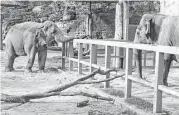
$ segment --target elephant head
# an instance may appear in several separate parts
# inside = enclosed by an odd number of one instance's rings
[[[46,47],[47,45],[48,44],[47,39],[45,35],[45,34],[41,28],[38,28],[36,32],[35,39],[36,46],[37,48]]]
[[[154,43],[154,39],[153,41],[151,34],[152,36],[151,31],[152,33],[152,15],[144,15],[141,20],[139,25],[138,26],[136,30],[134,41],[134,43],[145,44],[152,44]],[[136,57],[136,60],[137,70],[140,78],[142,78],[142,57],[141,59],[142,55],[142,50],[134,50],[134,53]]]
[[[48,44],[55,41],[58,42],[67,42],[74,39],[73,37],[66,37],[54,22],[50,21],[45,21],[43,24],[43,30],[46,35],[47,39],[48,40],[46,40]]]
[[[146,14],[144,15],[143,15],[138,26],[136,30],[134,41],[134,43],[143,44],[153,44],[157,43],[159,34],[163,19],[167,18],[163,15],[157,14]],[[136,63],[139,76],[140,77],[142,78],[142,63],[141,59],[142,55],[142,50],[134,50],[134,51],[136,58]]]

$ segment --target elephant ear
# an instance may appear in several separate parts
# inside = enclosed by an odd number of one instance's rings
[[[35,28],[31,28],[27,30],[26,30],[23,35],[24,39],[25,42],[27,39],[31,39],[29,40],[34,42],[32,43],[34,44],[35,42],[36,48],[38,45],[38,40],[36,36],[36,29]],[[33,40],[31,40],[32,39],[33,37]]]
[[[152,21],[148,20],[147,20],[145,24],[146,30],[146,34],[149,34],[151,31],[151,23],[150,22]]]

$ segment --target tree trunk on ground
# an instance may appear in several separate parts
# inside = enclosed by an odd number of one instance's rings
[[[32,99],[36,99],[43,98],[51,96],[57,96],[55,95],[66,96],[70,96],[81,95],[98,99],[110,101],[115,101],[112,98],[106,97],[101,96],[97,94],[91,94],[83,92],[61,92],[64,90],[73,86],[80,84],[88,84],[104,82],[113,80],[114,79],[124,76],[125,74],[120,75],[110,78],[98,81],[83,81],[92,77],[98,73],[99,74],[104,75],[108,74],[108,73],[113,71],[117,71],[117,69],[111,69],[104,71],[99,69],[97,69],[91,73],[80,78],[71,82],[60,86],[49,90],[45,92],[41,93],[37,93],[22,95],[18,96],[14,95],[10,95],[4,94],[1,93],[1,101],[10,102],[20,103],[24,103],[28,102]]]
[[[122,2],[118,2],[116,5],[116,10],[115,25],[115,38],[113,39],[118,40],[122,40],[123,38],[123,4]],[[114,51],[114,53],[116,57],[113,61],[113,66],[117,68],[122,68],[122,61],[123,61],[121,57],[120,57],[123,51],[122,52],[122,48],[116,47],[115,46],[113,53]]]

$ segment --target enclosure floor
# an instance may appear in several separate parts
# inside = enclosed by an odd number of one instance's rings
[[[33,68],[33,73],[24,73],[24,68],[26,64],[27,60],[26,56],[22,57],[18,57],[15,61],[14,65],[15,71],[11,72],[5,72],[3,71],[6,60],[5,52],[1,50],[1,93],[5,93],[11,95],[19,95],[46,91],[51,88],[56,87],[64,83],[66,83],[79,77],[77,73],[77,64],[74,64],[74,71],[70,72],[67,70],[63,71],[59,69],[61,64],[61,60],[60,58],[61,52],[48,51],[48,58],[46,64],[46,73],[38,73],[38,64],[36,58]],[[28,115],[62,115],[87,115],[89,110],[97,110],[107,112],[114,115],[118,114],[121,115],[128,115],[125,108],[117,103],[113,104],[108,102],[89,98],[81,96],[67,97],[55,96],[42,99],[36,99],[24,104],[14,103],[9,103],[1,102],[1,111],[2,115],[21,115],[19,114]],[[133,83],[132,93],[132,97],[125,101],[129,104],[149,113],[152,111],[153,94],[153,90],[143,85],[137,84],[138,83]],[[78,85],[74,87],[68,89],[65,91],[88,91],[91,93],[95,93],[92,87],[99,88],[108,94],[112,95],[119,99],[123,98],[124,94],[123,92],[124,88],[124,78],[119,78],[111,82],[111,88],[107,89],[101,88],[104,86],[102,83],[93,85]],[[178,115],[177,112],[179,109],[179,98],[163,93],[163,110],[175,113]],[[175,90],[179,91],[179,68],[172,68],[169,77],[169,82],[171,87]],[[150,68],[145,68],[144,73],[145,79],[149,81],[154,81],[154,70]],[[76,107],[77,103],[87,99],[89,99],[89,105],[81,108]],[[83,66],[84,73],[88,73],[89,69],[85,66]],[[105,76],[96,75],[95,78],[100,79],[104,78]],[[101,57],[98,61],[101,66],[104,61]],[[125,70],[120,70],[117,74],[121,74]],[[68,62],[66,59],[66,66],[68,69]],[[136,74],[134,71],[134,77]]]

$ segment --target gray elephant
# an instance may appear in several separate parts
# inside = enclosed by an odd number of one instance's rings
[[[134,41],[134,43],[145,44],[154,44],[168,46],[179,46],[179,17],[175,16],[169,16],[157,14],[146,14],[144,15],[143,15],[139,25],[138,26],[136,30]],[[164,54],[164,67],[163,80],[163,84],[167,86],[168,86],[167,80],[170,67],[172,61],[174,60],[178,62],[179,61],[179,57],[175,55],[169,54]],[[141,56],[142,51],[140,50],[135,50],[136,60],[138,73],[140,78],[142,78],[142,67]]]
[[[67,42],[74,39],[75,38],[69,37],[65,37],[61,31],[57,26],[56,24],[51,21],[45,21],[44,23],[30,22],[26,22],[14,25],[8,32],[5,39],[6,47],[7,58],[8,58],[5,68],[5,71],[10,71],[14,70],[13,67],[14,59],[19,56],[23,56],[27,55],[29,58],[28,62],[26,66],[26,70],[27,72],[31,72],[32,71],[31,69],[33,65],[36,53],[38,53],[38,56],[39,70],[42,71],[44,70],[46,60],[47,52],[47,45],[54,41],[59,42]]]

